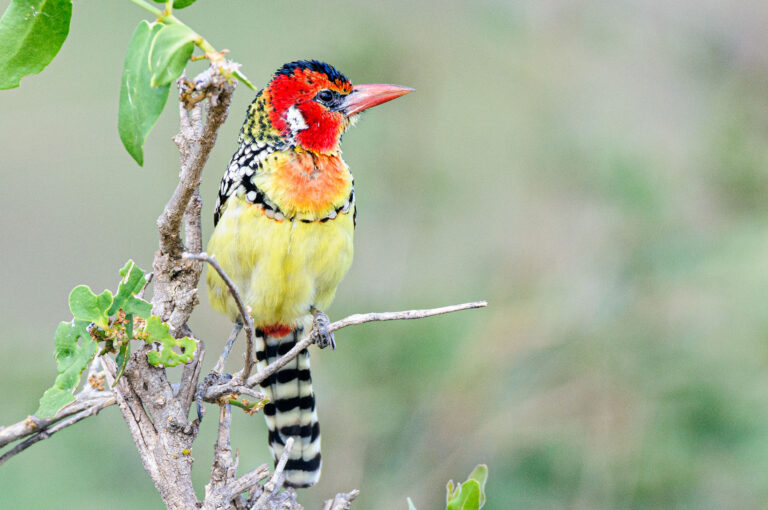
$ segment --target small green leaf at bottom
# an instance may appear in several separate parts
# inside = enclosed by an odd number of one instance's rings
[[[97,343],[92,339],[87,330],[89,322],[75,320],[60,323],[56,331],[55,341],[56,347],[55,353],[58,375],[53,386],[45,392],[40,400],[39,408],[34,414],[39,417],[54,417],[62,407],[75,400],[73,394],[80,382],[82,373],[94,357],[98,349]]]
[[[478,510],[484,506],[486,499],[484,489],[488,474],[487,465],[477,465],[466,481],[454,487],[453,481],[449,481],[446,488],[446,510]]]

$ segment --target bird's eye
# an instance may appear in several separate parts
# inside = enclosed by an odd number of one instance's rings
[[[332,90],[324,89],[317,93],[316,99],[321,102],[327,104],[331,103],[335,99],[336,95]]]

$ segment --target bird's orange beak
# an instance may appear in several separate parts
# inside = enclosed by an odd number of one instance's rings
[[[413,88],[395,85],[383,84],[363,84],[354,86],[353,92],[347,96],[342,106],[342,110],[347,117],[383,103],[387,102],[414,91]]]

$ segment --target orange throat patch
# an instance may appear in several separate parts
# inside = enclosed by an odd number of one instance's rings
[[[307,152],[294,152],[288,158],[278,163],[272,176],[275,190],[274,196],[282,210],[302,215],[314,215],[321,216],[343,203],[350,193],[352,177],[345,164],[339,155],[320,155]]]

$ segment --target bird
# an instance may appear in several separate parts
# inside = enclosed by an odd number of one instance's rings
[[[238,146],[221,180],[214,212],[214,229],[207,247],[236,286],[252,318],[256,340],[256,364],[261,368],[288,352],[309,330],[317,346],[335,348],[333,335],[328,331],[329,319],[324,312],[334,299],[337,287],[352,265],[356,206],[353,174],[342,158],[340,146],[344,131],[355,123],[363,111],[414,91],[410,87],[385,84],[353,84],[333,66],[316,60],[296,60],[280,67],[250,105],[238,139]],[[267,424],[269,445],[276,464],[290,436],[295,440],[284,470],[286,487],[307,488],[319,481],[322,463],[318,417],[311,381],[309,353],[306,349],[261,384],[269,402],[262,408]],[[238,324],[239,309],[223,279],[213,270],[206,277],[212,307]]]

